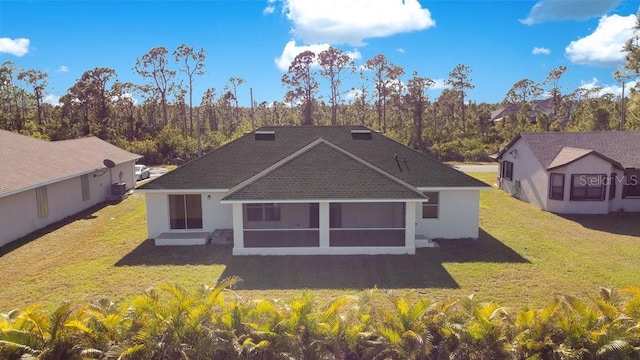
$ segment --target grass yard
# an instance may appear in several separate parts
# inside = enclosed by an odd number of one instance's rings
[[[163,282],[178,283],[189,289],[232,275],[238,275],[244,279],[235,292],[241,296],[252,298],[287,298],[301,293],[303,289],[314,289],[316,298],[321,299],[373,287],[405,291],[437,299],[475,294],[482,298],[495,300],[506,307],[543,306],[557,294],[569,294],[585,297],[595,293],[600,286],[615,287],[640,284],[640,213],[564,217],[545,212],[520,201],[497,189],[481,192],[480,239],[441,242],[441,248],[419,249],[416,256],[231,257],[231,247],[217,246],[155,248],[146,238],[145,208],[143,195],[135,194],[119,204],[94,208],[67,222],[0,249],[0,312],[38,302],[51,308],[64,300],[86,300],[105,297],[118,301]],[[475,175],[489,183],[496,175],[488,173]]]

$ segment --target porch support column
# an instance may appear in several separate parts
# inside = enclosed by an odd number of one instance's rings
[[[237,250],[243,250],[244,248],[243,210],[243,204],[239,203],[232,203],[233,221],[233,232],[234,242],[233,253],[235,254]]]
[[[319,242],[320,248],[330,248],[330,232],[329,211],[330,207],[328,202],[319,202]]]
[[[405,246],[407,249],[409,254],[415,254],[415,242],[416,220],[416,201],[407,201],[405,204]]]

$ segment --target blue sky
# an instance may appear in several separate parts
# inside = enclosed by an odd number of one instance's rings
[[[449,72],[459,63],[472,68],[471,79],[476,88],[469,92],[468,99],[478,102],[499,103],[513,84],[524,78],[542,82],[551,68],[563,65],[569,69],[561,81],[562,91],[568,92],[580,87],[602,86],[606,92],[619,93],[619,86],[612,77],[613,71],[623,63],[622,45],[631,35],[639,2],[626,0],[496,0],[437,0],[285,0],[239,1],[204,0],[196,1],[25,1],[1,0],[0,5],[0,62],[10,61],[22,69],[37,69],[49,73],[48,101],[54,103],[85,71],[99,66],[115,69],[119,80],[142,84],[146,81],[133,71],[136,60],[154,47],[163,46],[172,52],[182,43],[207,50],[206,74],[196,78],[194,85],[194,104],[198,104],[206,88],[215,87],[219,94],[231,76],[243,78],[245,82],[238,90],[241,103],[248,107],[250,87],[257,102],[283,101],[284,90],[279,79],[295,54],[307,49],[321,51],[331,45],[350,54],[359,66],[381,52],[394,63],[405,68],[405,82],[415,70],[422,76],[436,80],[436,88],[429,92],[433,99],[437,97]],[[360,85],[361,81],[356,75],[345,78],[342,91]],[[321,82],[321,94],[328,91],[327,85]]]

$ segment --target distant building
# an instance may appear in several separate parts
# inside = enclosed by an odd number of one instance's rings
[[[640,131],[598,131],[596,132],[550,132],[536,133],[524,132],[518,135],[498,153],[497,158],[500,164],[499,184],[502,189],[521,199],[550,212],[572,214],[604,214],[617,211],[640,212]]]
[[[112,197],[133,188],[135,184],[134,175],[134,162],[142,156],[130,153],[95,137],[51,142],[33,138],[0,129],[0,229],[0,246],[7,244],[41,228],[75,214],[92,206],[108,200]],[[111,160],[114,166],[111,170],[103,164],[105,159]]]

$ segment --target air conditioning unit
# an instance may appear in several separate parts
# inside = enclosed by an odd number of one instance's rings
[[[111,194],[114,196],[122,196],[126,194],[126,183],[122,182],[120,183],[113,183],[111,189]]]

